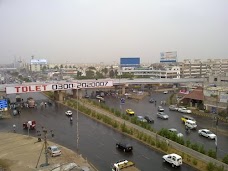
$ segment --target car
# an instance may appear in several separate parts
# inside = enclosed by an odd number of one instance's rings
[[[183,137],[183,134],[178,132],[177,129],[173,128],[170,128],[169,130],[168,128],[169,132],[175,133],[177,136],[178,137]]]
[[[196,121],[188,120],[186,120],[185,123],[186,128],[191,129],[196,129],[197,127]]]
[[[168,91],[164,91],[163,94],[168,94]]]
[[[170,105],[169,108],[169,110],[173,111],[177,111],[178,109],[179,108],[175,105]]]
[[[158,106],[158,112],[164,112],[164,108],[162,106]]]
[[[72,114],[72,111],[69,110],[64,113],[68,116],[72,116],[73,112]]]
[[[182,157],[180,155],[173,153],[171,154],[164,155],[163,158],[162,156],[163,162],[167,162],[171,164],[173,168],[174,167],[181,166],[182,164]]]
[[[116,144],[116,148],[117,148],[125,152],[131,152],[133,150],[133,146],[131,144],[122,142],[117,142]]]
[[[215,139],[216,137],[216,135],[209,130],[207,129],[200,129],[199,131],[198,129],[198,134],[202,136],[206,137],[210,139]]]
[[[192,112],[192,111],[184,107],[180,108],[178,108],[178,111],[182,113],[186,113],[191,114]]]
[[[58,146],[52,145],[54,146],[49,146],[47,149],[49,154],[53,157],[61,155],[61,151]]]
[[[192,117],[187,115],[182,115],[181,119],[184,124],[186,121],[187,120],[197,121]]]
[[[131,109],[126,109],[126,114],[130,115],[134,115],[136,113]]]
[[[155,101],[155,99],[151,98],[149,100],[150,103],[154,103]]]
[[[168,119],[170,117],[168,115],[163,112],[158,112],[157,115],[158,118],[164,119]]]
[[[148,123],[154,123],[154,119],[147,115],[143,117],[145,118],[143,119],[146,119]]]
[[[137,119],[141,122],[147,122],[147,120],[142,116],[137,116]]]

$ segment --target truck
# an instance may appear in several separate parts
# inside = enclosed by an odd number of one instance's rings
[[[127,160],[123,160],[119,161],[113,164],[112,171],[139,171],[139,169],[134,166],[136,165],[132,162]]]
[[[30,108],[34,108],[35,106],[35,101],[32,97],[28,97],[30,98],[27,98],[28,107]]]

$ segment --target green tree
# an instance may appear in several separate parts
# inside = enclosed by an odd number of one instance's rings
[[[61,70],[63,67],[62,63],[60,66]]]
[[[91,79],[95,77],[95,75],[94,71],[90,70],[87,70],[86,73],[86,78]]]
[[[96,78],[104,78],[103,74],[101,72],[97,71],[96,74]]]
[[[55,64],[54,69],[57,69],[58,71],[59,68],[57,64],[56,66]],[[60,65],[60,67],[61,67],[61,66]]]
[[[109,71],[109,75],[112,79],[115,75],[115,72],[112,70]]]

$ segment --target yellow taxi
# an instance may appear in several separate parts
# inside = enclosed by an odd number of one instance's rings
[[[190,120],[194,121],[196,120],[192,117],[187,115],[182,115],[181,119],[184,124],[186,121],[186,120]]]
[[[126,114],[130,115],[134,115],[136,113],[131,109],[126,109]]]

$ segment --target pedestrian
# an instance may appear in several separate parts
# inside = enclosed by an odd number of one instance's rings
[[[15,134],[16,130],[16,126],[17,125],[13,124],[13,131]]]

